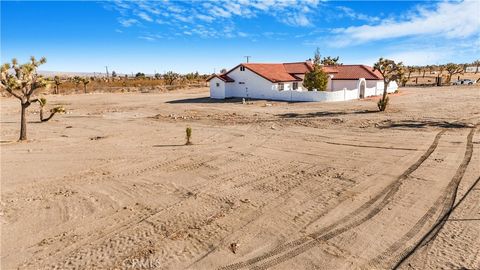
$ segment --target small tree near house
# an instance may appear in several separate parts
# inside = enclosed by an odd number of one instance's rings
[[[321,64],[325,65],[330,66],[342,65],[343,64],[339,62],[339,58],[338,56],[336,57],[326,56],[328,57],[324,57],[321,61]]]
[[[373,71],[378,70],[383,77],[384,87],[384,91],[382,97],[377,104],[380,111],[385,111],[388,105],[389,99],[387,95],[387,91],[389,83],[394,81],[401,82],[404,75],[405,69],[402,62],[396,63],[392,60],[380,58],[374,65]]]
[[[312,91],[315,89],[319,91],[325,91],[327,87],[328,81],[328,75],[323,69],[323,65],[321,65],[321,57],[318,48],[317,49],[314,56],[313,65],[313,70],[305,74],[303,85],[309,90],[307,91]]]
[[[33,98],[35,91],[46,86],[46,82],[43,77],[38,75],[37,72],[38,67],[47,62],[44,57],[37,61],[35,57],[31,57],[29,62],[21,65],[19,65],[17,59],[12,59],[11,63],[6,63],[1,66],[0,71],[0,89],[6,91],[16,98],[20,100],[21,106],[20,133],[19,140],[22,141],[27,140],[26,113],[27,108],[34,102],[40,102],[38,98]],[[13,68],[13,72],[9,72],[12,70]]]

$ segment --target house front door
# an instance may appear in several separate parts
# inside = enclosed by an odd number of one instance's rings
[[[361,82],[360,85],[360,92],[359,96],[362,100],[365,96],[365,82]]]

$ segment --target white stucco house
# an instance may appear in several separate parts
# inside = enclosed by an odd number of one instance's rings
[[[314,69],[311,62],[307,61],[304,62],[268,64],[262,63],[244,63],[240,64],[223,74],[214,74],[207,79],[210,84],[210,97],[214,99],[222,99],[236,97],[259,99],[294,101],[341,101],[362,98],[370,96],[381,95],[383,92],[383,76],[377,71],[373,71],[373,68],[365,65],[350,65],[324,66],[324,71],[328,73],[329,79],[327,87],[327,91],[309,91],[303,87],[303,79],[306,73]],[[387,92],[394,92],[399,86],[394,82],[389,84]]]

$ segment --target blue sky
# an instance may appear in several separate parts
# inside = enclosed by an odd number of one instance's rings
[[[194,71],[209,73],[233,66],[245,60],[244,55],[252,56],[250,62],[276,62],[303,61],[311,56],[317,46],[323,55],[340,56],[342,62],[348,64],[371,64],[380,57],[386,57],[412,65],[438,64],[450,62],[472,62],[480,57],[480,1],[369,1],[269,0],[220,0],[164,1],[61,1],[43,2],[1,1],[1,59],[2,63],[16,56],[22,63],[31,55],[47,57],[48,62],[42,69],[53,71],[81,71],[85,72],[104,71],[104,65],[119,73],[143,72],[148,73],[172,70],[183,73]]]

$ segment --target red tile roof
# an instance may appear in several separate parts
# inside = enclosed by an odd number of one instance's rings
[[[241,65],[262,77],[272,82],[281,82],[298,81],[299,79],[294,77],[292,74],[288,73],[284,65],[285,64],[271,64],[249,63],[245,63]]]
[[[304,74],[312,70],[313,70],[313,65],[309,62],[297,62],[295,63],[283,63],[283,65],[285,69],[286,72],[292,74]]]
[[[226,82],[233,82],[235,81],[226,75],[240,66],[243,66],[258,75],[274,83],[279,82],[302,81],[302,76],[298,76],[313,70],[313,65],[309,62],[296,62],[294,63],[281,63],[277,64],[269,63],[243,63],[235,67],[226,73],[219,75],[212,75],[207,81],[211,80],[213,77],[217,77]],[[374,72],[372,67],[361,65],[340,65],[336,66],[324,66],[323,70],[329,74],[333,75],[333,80],[350,80],[362,78],[369,80],[382,80],[383,78],[381,74],[377,71]]]
[[[214,78],[216,77],[225,82],[234,82],[234,80],[226,75],[227,74],[214,74],[207,78],[207,81],[209,81]]]
[[[372,67],[367,66],[363,65],[340,65],[335,67],[337,72],[333,74],[333,80],[355,80],[360,78],[364,78],[367,80],[383,80],[382,75],[377,71],[374,72]]]

